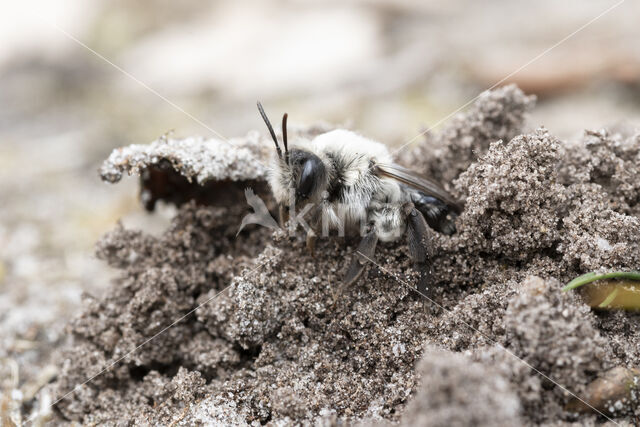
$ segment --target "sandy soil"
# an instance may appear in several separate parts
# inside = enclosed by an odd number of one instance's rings
[[[103,297],[86,297],[84,310],[68,327],[73,338],[56,357],[61,370],[57,381],[40,392],[40,396],[66,397],[55,404],[54,422],[79,422],[117,425],[128,419],[140,424],[340,424],[506,425],[636,423],[640,409],[633,386],[625,400],[601,403],[599,414],[572,406],[574,395],[587,396],[592,382],[612,368],[640,367],[638,314],[626,312],[595,312],[574,292],[561,292],[561,285],[582,272],[599,269],[637,269],[640,262],[638,236],[640,133],[631,129],[590,130],[576,143],[562,142],[544,129],[529,130],[525,119],[535,102],[512,85],[483,95],[468,112],[458,115],[447,127],[398,159],[416,171],[435,176],[466,203],[454,236],[433,235],[433,292],[426,298],[414,292],[415,279],[404,242],[382,245],[364,276],[356,285],[336,293],[356,242],[335,238],[320,241],[315,259],[305,252],[302,233],[296,238],[262,228],[249,228],[235,237],[244,206],[220,207],[184,201],[160,236],[118,226],[97,243],[97,256],[122,272]],[[142,171],[144,189],[155,199],[172,199],[144,178],[144,169],[165,159],[165,171],[177,170],[178,175],[195,179],[189,190],[222,172],[197,167],[202,150],[189,150],[179,141],[164,141],[154,148],[132,147],[113,155],[103,168],[106,178],[128,171]],[[235,180],[261,180],[246,167],[230,165]],[[260,159],[265,137],[240,140]],[[84,382],[115,361],[119,362],[89,382]],[[216,143],[206,149],[218,152]],[[181,143],[182,151],[170,150]]]

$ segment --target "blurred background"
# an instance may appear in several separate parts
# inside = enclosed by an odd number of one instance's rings
[[[93,257],[93,243],[123,216],[125,224],[159,231],[168,214],[146,216],[137,201],[136,182],[132,178],[114,187],[100,182],[96,171],[99,165],[116,146],[150,142],[173,128],[175,137],[196,135],[238,137],[253,129],[264,130],[254,104],[259,98],[273,117],[287,110],[294,125],[323,121],[346,126],[396,147],[415,137],[421,130],[445,123],[448,115],[499,81],[517,83],[525,92],[538,94],[538,105],[530,119],[531,126],[543,125],[567,140],[587,129],[640,120],[640,2],[631,0],[553,1],[438,1],[376,0],[342,1],[280,0],[248,2],[58,0],[54,2],[5,2],[0,17],[0,365],[2,381],[36,384],[55,374],[50,358],[51,351],[65,338],[64,325],[80,308],[82,291],[95,295],[104,292],[113,273]]]

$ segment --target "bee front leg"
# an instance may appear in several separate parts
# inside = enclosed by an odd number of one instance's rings
[[[344,285],[349,285],[357,281],[357,280],[361,275],[364,270],[367,263],[373,258],[378,239],[378,235],[374,226],[370,226],[369,229],[361,241],[358,247],[357,252],[354,256],[344,279]]]
[[[412,203],[407,203],[402,207],[406,216],[409,255],[420,275],[417,286],[417,291],[424,296],[428,296],[429,285],[431,274],[430,260],[431,256],[430,232],[424,217],[415,207]]]
[[[288,221],[289,217],[288,211],[284,204],[280,204],[279,207],[279,217],[280,227],[284,228],[287,221]]]
[[[307,232],[306,237],[306,247],[309,252],[312,256],[313,257],[315,257],[315,249],[317,238],[317,236],[315,232],[311,229],[310,228]]]
[[[306,232],[306,247],[309,253],[315,258],[315,249],[316,245],[317,237],[315,230],[317,230],[322,216],[322,205],[317,205],[311,212],[310,226]]]

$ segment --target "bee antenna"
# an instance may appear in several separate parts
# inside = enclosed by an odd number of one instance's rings
[[[287,128],[287,123],[288,115],[286,112],[283,116],[282,122],[282,126],[283,142],[285,153],[285,160],[288,165],[289,163],[289,153],[288,149]]]
[[[282,159],[282,152],[277,140],[275,133],[271,124],[261,104],[258,100],[257,105],[258,109],[269,131],[274,142],[276,147],[277,153],[280,159]]]

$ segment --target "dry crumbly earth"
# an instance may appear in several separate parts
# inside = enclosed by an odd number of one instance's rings
[[[241,217],[249,211],[242,204],[226,207],[183,202],[165,233],[157,237],[118,226],[97,243],[97,256],[123,272],[103,298],[87,298],[86,310],[69,326],[72,338],[59,357],[61,372],[51,389],[57,396],[76,390],[56,404],[56,422],[116,425],[302,424],[503,425],[556,425],[613,423],[600,414],[564,410],[574,394],[581,395],[598,375],[615,366],[640,367],[640,315],[628,312],[594,312],[576,293],[561,292],[562,284],[587,270],[640,269],[640,132],[623,128],[585,132],[581,141],[562,142],[544,129],[526,130],[525,119],[535,100],[511,85],[482,95],[468,112],[458,115],[441,133],[431,134],[418,146],[400,154],[398,161],[418,172],[434,176],[467,204],[457,221],[458,233],[450,237],[434,234],[432,301],[416,293],[405,242],[380,245],[375,262],[356,285],[340,291],[341,279],[358,242],[336,238],[319,241],[315,258],[305,251],[303,233],[295,237],[251,226],[236,236]],[[181,175],[200,183],[176,187],[188,192],[217,178],[242,182],[260,179],[258,166],[227,166],[236,172],[223,176],[225,169],[207,169],[202,159],[218,149],[216,143],[196,140],[190,142],[158,141],[156,148],[128,147],[113,155],[102,170],[104,177],[116,182],[123,172],[142,172],[144,193],[164,198],[144,168],[178,171],[158,182],[174,182]],[[635,394],[605,414],[617,423],[633,424],[640,418],[640,405]],[[264,160],[267,139],[253,135],[237,142],[246,150],[241,159]],[[119,358],[119,363],[86,384],[88,379]]]

